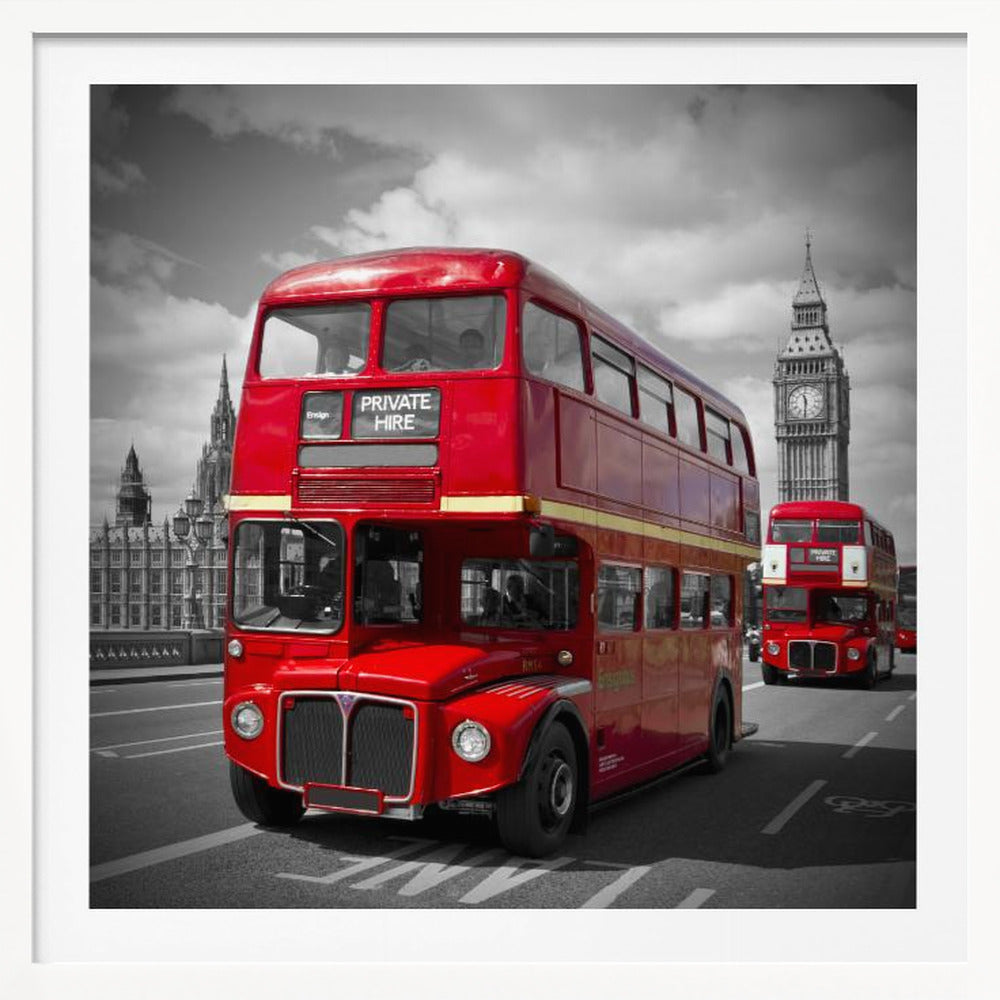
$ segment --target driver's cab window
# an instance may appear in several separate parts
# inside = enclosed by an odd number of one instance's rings
[[[377,525],[360,525],[356,533],[354,579],[354,621],[362,625],[412,623],[422,620],[422,581],[423,547],[421,531]]]
[[[233,563],[232,604],[234,621],[245,628],[303,632],[329,632],[338,630],[343,620],[343,566],[344,538],[342,528],[334,521],[296,522],[291,525],[274,520],[240,522],[236,534]]]

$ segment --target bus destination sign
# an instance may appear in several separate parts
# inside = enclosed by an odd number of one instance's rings
[[[409,390],[355,392],[353,400],[352,434],[354,438],[420,438],[436,436],[439,428],[440,408],[440,390],[435,387]]]

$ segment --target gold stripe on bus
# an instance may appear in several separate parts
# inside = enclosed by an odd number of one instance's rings
[[[444,512],[463,513],[519,513],[525,510],[527,497],[520,495],[513,496],[507,495],[483,496],[442,496],[440,502],[440,510]]]
[[[621,515],[603,512],[592,508],[542,499],[541,504],[541,513],[547,516],[590,526],[620,531],[666,541],[675,542],[747,557],[756,560],[760,560],[760,548],[747,544],[709,537],[667,526],[658,525]]]
[[[230,494],[225,501],[225,505],[228,510],[248,510],[287,511],[291,509],[293,498],[289,495],[248,495]]]

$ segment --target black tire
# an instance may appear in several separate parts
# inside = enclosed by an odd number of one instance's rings
[[[230,782],[236,804],[246,818],[263,826],[278,827],[288,827],[297,823],[305,811],[300,793],[273,788],[263,779],[230,761]]]
[[[727,691],[721,686],[717,689],[710,719],[709,734],[709,747],[706,756],[707,769],[712,773],[717,773],[724,768],[732,745],[732,711]]]
[[[778,670],[774,667],[762,662],[761,669],[762,678],[765,685],[775,685],[778,680]]]
[[[861,679],[861,686],[866,690],[872,690],[876,687],[878,680],[878,673],[877,656],[874,652],[870,652],[866,669]]]
[[[554,721],[542,736],[533,763],[521,781],[500,791],[496,800],[497,825],[501,842],[512,854],[528,857],[539,857],[552,853],[562,844],[572,822],[576,808],[579,785],[579,767],[573,740],[565,726]]]

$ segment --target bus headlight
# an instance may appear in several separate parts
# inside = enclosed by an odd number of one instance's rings
[[[775,642],[768,642],[766,646],[767,652],[768,654],[773,656],[777,655],[780,651],[780,645]]]
[[[260,709],[252,702],[241,702],[234,707],[231,714],[231,722],[233,730],[243,739],[251,740],[259,736],[264,727],[264,718]]]
[[[861,651],[857,649],[852,647],[847,649],[847,656],[849,660],[856,661],[861,658]]]
[[[471,720],[465,720],[454,728],[452,735],[452,747],[456,754],[465,761],[472,762],[477,762],[485,758],[489,752],[491,744],[490,736],[487,730],[480,724]]]
[[[237,659],[242,657],[244,649],[242,642],[238,639],[231,639],[227,646],[227,650],[230,656]]]

